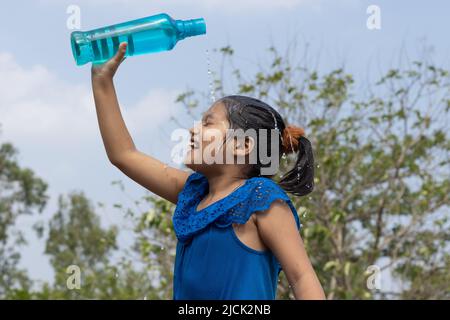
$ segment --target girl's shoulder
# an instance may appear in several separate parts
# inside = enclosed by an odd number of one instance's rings
[[[277,182],[270,178],[266,177],[254,177],[249,179],[250,181],[250,187],[251,191],[248,195],[246,199],[248,203],[248,208],[249,214],[247,215],[247,219],[253,212],[257,212],[264,211],[270,208],[272,203],[277,200],[282,200],[288,205],[292,212],[294,216],[298,230],[302,227],[298,215],[298,213],[291,199],[287,193]]]

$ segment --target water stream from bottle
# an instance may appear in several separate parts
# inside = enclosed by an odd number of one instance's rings
[[[209,90],[209,94],[211,103],[213,103],[216,101],[214,84],[213,83],[213,76],[212,72],[211,67],[210,53],[208,49],[206,49],[207,70],[208,74]]]

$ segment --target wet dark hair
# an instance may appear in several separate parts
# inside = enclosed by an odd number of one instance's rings
[[[225,105],[228,119],[231,129],[241,129],[245,131],[249,129],[256,129],[257,141],[259,141],[259,129],[273,129],[278,128],[279,132],[279,160],[283,155],[282,142],[282,133],[286,126],[284,121],[279,113],[269,105],[255,98],[241,95],[230,95],[217,100]],[[311,143],[306,137],[302,136],[298,139],[298,150],[296,162],[293,168],[281,177],[278,183],[285,191],[298,196],[302,196],[311,193],[314,187],[314,160]],[[250,164],[250,169],[246,174],[248,178],[257,176],[261,176],[261,168],[270,166],[270,163],[263,165],[260,160],[258,152],[256,164]],[[271,135],[267,134],[267,141],[268,145],[267,154],[271,158]],[[269,179],[275,176],[270,174]]]

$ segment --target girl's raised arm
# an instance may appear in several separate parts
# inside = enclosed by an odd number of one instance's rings
[[[175,204],[177,203],[179,193],[182,189],[190,173],[173,167],[170,167],[158,160],[137,150],[122,117],[113,82],[113,77],[119,66],[124,59],[126,48],[126,43],[121,43],[115,56],[106,62],[100,65],[92,65],[92,86],[98,121],[101,134],[108,158],[112,164],[129,177],[150,191]]]

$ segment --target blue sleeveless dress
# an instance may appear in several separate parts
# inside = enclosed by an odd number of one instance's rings
[[[194,172],[188,178],[178,198],[178,202],[172,220],[177,239],[173,284],[173,300],[183,299],[236,300],[240,299],[259,300],[275,300],[279,273],[282,269],[280,264],[270,250],[261,251],[253,249],[242,243],[233,230],[232,223],[244,224],[254,212],[268,209],[274,200],[281,199],[289,204],[295,219],[298,230],[301,226],[297,212],[286,192],[272,179],[265,177],[252,177],[226,197],[198,211],[197,206],[208,192],[208,182],[206,177],[200,173]]]

